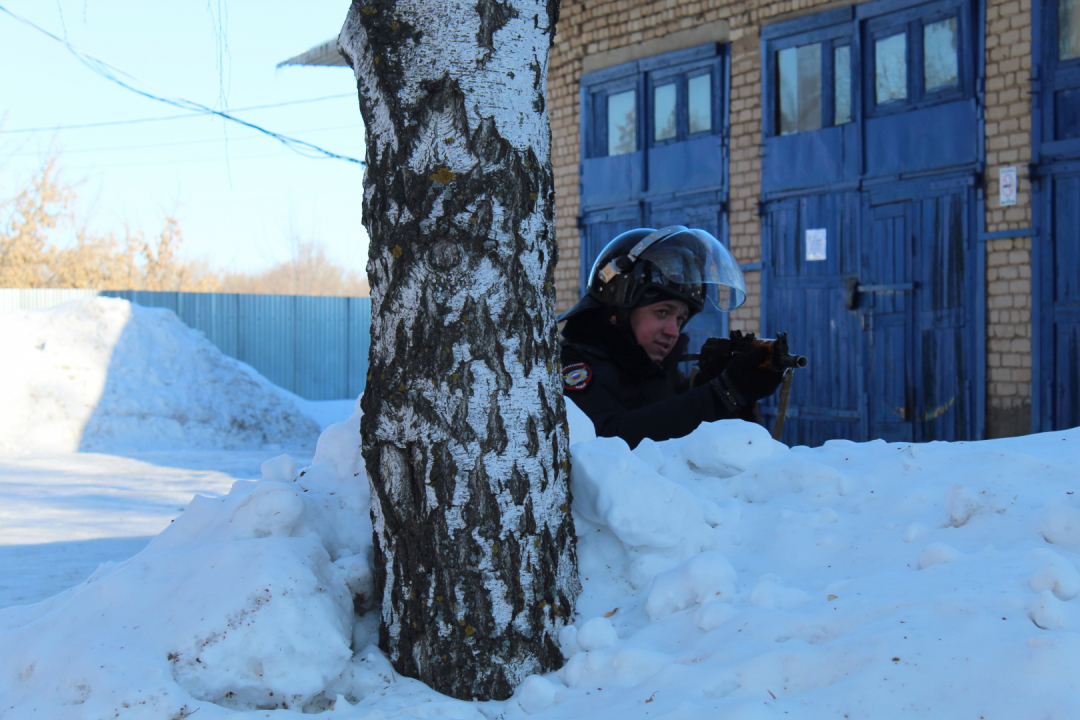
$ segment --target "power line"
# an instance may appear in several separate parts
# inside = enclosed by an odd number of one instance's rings
[[[87,53],[80,50],[69,43],[10,10],[1,4],[0,10],[53,40],[63,45],[83,64],[96,74],[139,95],[195,113],[217,116],[252,129],[278,140],[287,147],[298,153],[307,157],[322,157],[342,160],[366,166],[365,161],[332,152],[308,142],[283,135],[188,99],[175,95],[171,98],[161,96],[136,88],[114,75],[114,71],[135,81],[153,87],[160,92],[166,92],[148,82]],[[313,151],[316,155],[304,151]]]
[[[66,157],[71,155],[91,153],[149,149],[182,146],[214,144],[219,143],[221,139],[211,140],[193,140],[120,146],[101,147],[97,148],[64,149],[59,153]],[[303,132],[311,134],[347,129],[355,129],[355,125],[340,126],[335,126],[305,130]],[[40,151],[11,152],[6,157],[35,156],[41,156]],[[239,142],[258,139],[256,136],[236,139],[231,142]]]
[[[92,128],[185,119],[192,119],[199,116],[188,114],[126,120],[108,121],[93,123],[36,127],[37,128],[0,129],[0,134],[10,134]],[[274,108],[351,97],[355,97],[355,93],[346,93],[301,100],[290,101],[279,103],[246,107],[235,109],[231,112],[242,112]]]
[[[141,162],[125,162],[104,164],[96,163],[91,165],[69,164],[64,164],[64,170],[73,172],[106,170],[118,168],[151,167],[176,166],[220,162],[221,156],[195,157],[188,157],[164,160],[158,159]],[[281,157],[270,153],[248,155],[235,155],[232,159],[237,161],[246,160],[256,160],[266,158]]]

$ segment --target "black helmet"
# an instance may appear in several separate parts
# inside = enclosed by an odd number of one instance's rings
[[[691,316],[703,310],[708,301],[724,312],[732,310],[743,304],[746,296],[745,281],[736,261],[714,236],[703,230],[674,225],[657,230],[642,228],[624,232],[611,241],[599,255],[590,272],[587,293],[572,309],[558,317],[559,322],[585,310],[605,305],[618,308],[634,308],[643,297],[656,293],[672,296],[688,304]]]

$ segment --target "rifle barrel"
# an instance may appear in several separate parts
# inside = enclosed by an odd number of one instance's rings
[[[784,368],[805,368],[808,364],[808,360],[805,356],[791,355],[785,355],[779,360],[779,365]],[[699,353],[695,354],[683,354],[678,357],[678,362],[696,361],[700,360],[703,356]]]
[[[784,367],[805,368],[808,364],[808,360],[805,356],[791,355],[786,355],[781,362]]]

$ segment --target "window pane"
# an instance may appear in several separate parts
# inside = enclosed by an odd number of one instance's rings
[[[821,66],[821,44],[813,44],[799,47],[797,51],[798,71],[798,131],[816,130],[822,127],[822,112],[821,91],[822,87]]]
[[[958,85],[957,20],[955,17],[924,26],[924,74],[926,92]]]
[[[901,33],[884,38],[875,41],[875,87],[876,103],[880,105],[892,101],[906,99],[907,95],[906,33]]]
[[[674,138],[676,134],[676,87],[674,83],[654,87],[654,140],[659,141]]]
[[[850,46],[841,46],[834,49],[834,125],[840,125],[851,121],[851,93]]]
[[[1059,0],[1058,8],[1059,20],[1059,60],[1064,61],[1080,57],[1080,0]]]
[[[1058,90],[1054,93],[1053,108],[1053,113],[1055,132],[1055,139],[1060,140],[1071,139],[1080,137],[1080,89],[1076,88]]]
[[[777,59],[778,117],[777,121],[778,131],[780,135],[790,134],[798,131],[797,118],[798,86],[797,59],[797,48],[788,48],[777,52]]]
[[[780,135],[822,128],[821,103],[822,80],[821,75],[821,44],[814,44],[782,50],[777,53],[778,127]]]
[[[712,121],[711,74],[705,74],[690,78],[687,83],[688,97],[689,133],[707,132],[712,130]]]
[[[607,103],[608,145],[608,155],[611,156],[635,152],[637,148],[636,135],[636,90],[630,90],[608,96]]]

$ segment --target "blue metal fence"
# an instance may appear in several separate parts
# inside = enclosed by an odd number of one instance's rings
[[[365,387],[370,336],[370,298],[165,292],[28,289],[0,289],[0,310],[41,309],[82,297],[103,296],[120,298],[143,306],[166,308],[174,312],[187,325],[202,332],[221,351],[250,365],[274,383],[309,400],[345,399],[358,397]]]

